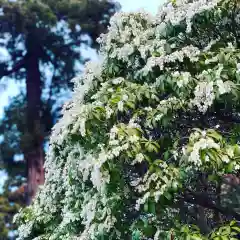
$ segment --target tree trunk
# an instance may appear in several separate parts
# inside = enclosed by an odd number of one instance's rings
[[[34,51],[27,53],[31,55],[30,56],[26,65],[26,75],[27,114],[27,146],[24,153],[27,164],[27,198],[28,205],[32,199],[35,195],[38,189],[38,186],[44,183],[44,171],[43,167],[44,163],[44,154],[43,143],[44,139],[43,134],[41,123],[41,76],[39,68],[39,55],[35,48]]]

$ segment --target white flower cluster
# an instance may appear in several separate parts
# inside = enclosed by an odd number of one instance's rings
[[[169,63],[173,63],[179,61],[179,62],[183,62],[184,58],[187,58],[193,63],[198,61],[198,57],[200,53],[199,49],[198,48],[191,45],[189,46],[184,47],[180,50],[174,51],[174,52],[170,54],[166,54],[162,56],[158,57],[150,57],[147,62],[146,66],[137,73],[146,75],[150,72],[152,71],[153,67],[157,66],[162,70],[164,69],[166,64]]]
[[[170,167],[165,162],[161,162],[159,166],[160,171],[152,173],[150,171],[146,173],[140,184],[138,184],[136,188],[140,193],[144,193],[143,197],[138,199],[136,203],[136,209],[139,210],[141,205],[145,204],[148,199],[153,197],[156,203],[158,202],[160,197],[174,185],[174,187],[178,187],[178,183],[177,181],[179,177],[179,174],[178,169],[174,169]]]
[[[101,62],[87,62],[83,73],[81,76],[74,79],[73,78],[74,86],[74,94],[73,99],[74,97],[74,102],[77,101],[80,103],[82,103],[86,94],[94,87],[94,80],[98,79],[98,82],[101,78],[102,70],[102,66]]]
[[[200,82],[196,87],[194,93],[195,97],[193,101],[193,104],[197,106],[200,112],[201,112],[205,113],[211,105],[212,105],[215,98],[214,90],[213,86],[213,82]]]
[[[202,166],[203,163],[201,158],[200,156],[200,152],[201,150],[210,149],[220,149],[220,145],[216,143],[215,143],[213,139],[206,137],[208,138],[202,138],[193,145],[193,149],[188,159],[188,162],[193,164],[198,167]],[[209,157],[206,157],[205,161],[209,162]]]
[[[170,97],[167,99],[161,100],[155,109],[148,107],[144,108],[144,109],[149,115],[149,117],[145,123],[145,126],[150,128],[154,127],[155,123],[159,122],[170,112],[176,111],[180,109],[184,106],[188,104],[186,103],[180,99],[179,99],[175,97]]]
[[[160,9],[158,15],[159,20],[162,21],[162,20],[167,21],[165,22],[169,21],[174,25],[178,25],[181,21],[185,20],[187,25],[186,33],[191,31],[192,23],[191,21],[194,16],[202,12],[207,10],[211,10],[212,8],[216,7],[220,0],[196,0],[192,1],[186,0],[175,0],[177,1],[172,1],[164,5]]]
[[[220,38],[216,38],[218,39],[214,39],[210,41],[204,49],[204,52],[206,52],[210,51],[213,46],[219,41],[220,41]]]
[[[54,126],[53,131],[51,137],[51,142],[57,141],[59,145],[67,137],[68,131],[68,127],[73,121],[77,119],[81,119],[78,114],[80,112],[85,113],[88,107],[82,107],[81,104],[83,103],[85,95],[94,87],[94,80],[98,79],[98,81],[102,82],[101,72],[102,74],[102,63],[88,62],[86,65],[83,75],[74,79],[73,78],[74,85],[73,100],[66,104],[63,109],[63,116],[61,120]],[[75,127],[76,128],[80,125],[82,135],[85,136],[85,121],[81,120]]]
[[[221,137],[212,130],[206,131],[202,131],[198,130],[190,135],[190,142],[187,146],[183,147],[182,151],[184,158],[188,165],[191,170],[193,168],[200,169],[206,165],[208,169],[214,166],[215,170],[221,165],[219,161],[217,167],[214,165],[217,159],[221,159],[221,164],[228,164],[231,160],[236,171],[237,170],[239,163],[234,161],[235,155],[234,151],[234,147],[230,145],[223,146],[221,142]]]
[[[191,75],[189,72],[183,72],[175,71],[177,72],[173,72],[172,75],[173,77],[177,79],[177,85],[180,89],[181,88],[185,86],[189,83]]]
[[[116,14],[111,20],[109,29],[109,33],[101,36],[98,41],[102,46],[102,50],[107,52],[111,52],[109,56],[111,58],[121,60],[130,64],[129,60],[129,56],[133,54],[137,48],[142,52],[142,55],[145,55],[144,50],[146,47],[146,40],[149,36],[153,35],[153,31],[149,31],[153,22],[153,17],[147,13],[143,12],[133,13],[128,14],[121,12]]]
[[[223,82],[223,80],[218,80],[217,79],[216,84],[218,88],[218,91],[220,95],[231,92],[232,88],[232,82],[229,81]]]
[[[221,76],[223,69],[224,69],[222,64],[218,64],[216,68],[217,69],[209,70],[204,70],[201,74],[197,76],[197,79],[199,79],[199,82],[195,89],[194,93],[195,97],[192,102],[192,103],[198,107],[199,111],[204,113],[209,109],[207,108],[211,107],[218,93],[219,96],[231,92],[234,86],[234,83],[230,81],[223,81]]]

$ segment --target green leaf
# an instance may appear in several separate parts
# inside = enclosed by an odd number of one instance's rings
[[[235,225],[236,223],[236,221],[231,221],[230,224],[231,227]]]
[[[218,141],[222,141],[222,136],[219,134],[214,130],[211,129],[207,131],[207,135],[210,137],[211,137],[216,140]]]
[[[132,235],[132,240],[140,240],[141,232],[139,230],[135,230]]]
[[[240,156],[240,147],[237,145],[235,145],[234,150],[234,154],[238,156]]]
[[[227,166],[226,171],[228,173],[232,173],[234,168],[234,162],[230,162]]]
[[[172,199],[172,195],[168,192],[166,192],[163,194],[165,198],[166,197],[169,201],[170,200]]]
[[[216,174],[212,174],[208,176],[208,180],[214,182],[218,182],[219,180],[219,176],[215,175]]]
[[[195,235],[191,236],[191,239],[194,240],[202,240],[202,237],[196,236],[198,235]]]
[[[132,102],[128,101],[127,103],[126,101],[126,105],[132,109],[133,109],[135,108],[135,104]]]
[[[154,152],[158,153],[158,149],[152,142],[148,141],[145,145],[147,151],[150,152]]]
[[[121,97],[119,96],[117,96],[113,98],[109,101],[113,104],[117,104],[121,99]]]
[[[234,226],[230,228],[232,228],[232,229],[240,233],[240,227]]]
[[[163,116],[161,120],[163,127],[167,127],[169,123],[169,118],[165,116],[164,117]]]
[[[148,202],[147,201],[144,205],[144,211],[147,212],[148,212],[148,208],[149,210],[148,206]]]
[[[164,154],[164,159],[167,160],[169,159],[169,155],[170,155],[169,151],[166,151]]]
[[[225,236],[221,236],[221,240],[229,240],[229,237]]]
[[[153,201],[149,202],[149,212],[153,214],[156,214],[156,209],[155,202],[151,202]]]
[[[179,186],[178,182],[174,181],[172,184],[172,188],[175,193],[178,189],[178,185]]]
[[[119,72],[120,68],[118,67],[120,66],[114,65],[114,70],[116,73]]]

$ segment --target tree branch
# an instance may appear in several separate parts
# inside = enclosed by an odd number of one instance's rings
[[[8,76],[18,71],[25,66],[26,60],[26,55],[25,57],[15,64],[15,66],[13,66],[13,68],[9,70],[5,70],[2,72],[0,72],[0,78],[5,77],[3,76]]]
[[[226,111],[222,111],[218,110],[215,115],[217,118],[225,122],[232,123],[240,123],[240,119],[239,116],[238,116],[234,114],[229,114],[230,110],[227,114]]]
[[[184,193],[183,196],[183,201],[184,201],[188,203],[195,204],[211,210],[217,211],[222,214],[226,216],[231,216],[235,218],[236,220],[240,220],[240,214],[229,208],[216,204],[213,200],[209,198],[208,194],[205,194],[201,192],[197,193],[193,192],[189,193]]]
[[[60,47],[61,50],[66,49],[70,49],[68,48],[72,47],[76,45],[80,45],[79,46],[82,44],[88,44],[88,41],[86,40],[78,40],[74,42],[73,42],[60,46]]]

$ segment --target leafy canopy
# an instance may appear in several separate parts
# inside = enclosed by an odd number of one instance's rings
[[[176,0],[163,5],[156,17],[142,12],[126,14],[118,13],[112,18],[108,33],[100,38],[102,56],[102,63],[88,63],[82,78],[76,78],[73,98],[64,108],[63,117],[54,128],[51,138],[51,144],[46,163],[46,182],[31,206],[21,211],[15,220],[19,223],[19,239],[87,239],[155,239],[189,239],[193,240],[220,239],[238,239],[239,229],[236,220],[240,220],[239,197],[237,186],[239,182],[238,176],[240,167],[239,122],[240,93],[239,88],[240,79],[239,26],[240,6],[238,0]]]

